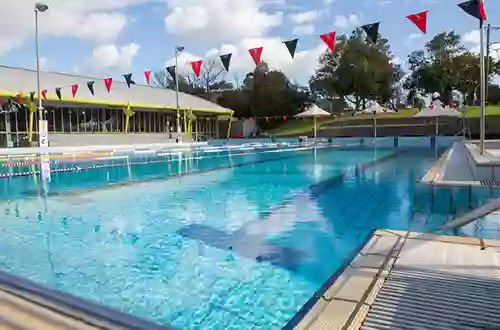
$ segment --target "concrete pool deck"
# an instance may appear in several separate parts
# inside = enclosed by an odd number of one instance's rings
[[[315,303],[292,328],[297,330],[344,329],[476,329],[480,327],[485,329],[500,325],[500,241],[485,240],[472,237],[443,236],[392,230],[377,230],[354,259],[343,272],[324,292],[317,295]]]
[[[76,330],[105,329],[115,330],[122,329],[158,329],[169,330],[169,326],[160,326],[145,320],[137,318],[74,296],[47,288],[25,279],[16,277],[0,271],[0,329],[30,329],[43,330],[72,329]]]

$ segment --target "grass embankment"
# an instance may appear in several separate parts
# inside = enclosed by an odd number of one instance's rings
[[[313,129],[313,118],[290,120],[285,122],[280,126],[268,131],[269,134],[274,135],[297,135],[310,133]],[[347,112],[342,117],[332,118],[317,118],[317,131],[321,130],[323,125],[334,122],[346,122],[353,120],[365,119],[368,121],[374,120],[371,114],[352,116],[352,112]],[[415,115],[419,111],[416,109],[401,109],[398,113],[390,114],[381,114],[377,115],[377,119],[392,119],[409,118]],[[478,118],[480,115],[480,107],[468,107],[466,111],[466,116],[469,118]],[[500,116],[500,106],[488,106],[486,109],[486,116]]]

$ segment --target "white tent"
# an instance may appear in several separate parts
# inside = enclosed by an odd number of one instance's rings
[[[368,108],[358,112],[354,114],[356,115],[361,114],[371,114],[375,117],[373,117],[374,121],[374,136],[376,139],[377,135],[377,126],[376,115],[379,114],[392,114],[397,113],[393,110],[381,107],[378,103],[378,102],[375,101],[371,103],[371,104]]]
[[[312,104],[314,105],[309,106],[306,111],[303,112],[296,115],[295,117],[300,117],[298,118],[304,117],[313,118],[314,126],[314,137],[316,140],[317,132],[316,117],[322,117],[331,116],[331,114],[317,106],[318,105]]]
[[[392,113],[396,113],[393,110],[381,107],[378,103],[378,102],[374,101],[376,102],[372,102],[369,107],[363,110],[356,113],[356,115],[359,114],[373,114]]]
[[[414,115],[414,117],[436,117],[436,135],[440,134],[439,133],[439,117],[457,117],[462,116],[462,113],[452,108],[448,107],[444,107],[442,102],[439,100],[435,100],[430,106]]]

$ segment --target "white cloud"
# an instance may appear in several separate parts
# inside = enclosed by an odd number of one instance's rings
[[[480,31],[478,30],[473,30],[465,34],[463,38],[464,42],[476,45],[479,45],[480,43]]]
[[[170,11],[165,20],[165,25],[168,31],[174,34],[193,39],[204,40],[209,39],[213,41],[218,39],[220,40],[229,41],[252,37],[259,37],[263,36],[272,28],[281,24],[283,16],[282,12],[269,13],[263,10],[265,2],[261,0],[220,0],[216,1],[194,0],[167,0]]]
[[[126,7],[150,0],[45,0],[50,10],[39,14],[39,21],[40,33],[61,36],[72,36],[98,43],[111,42],[116,39],[127,23],[127,16],[121,11]],[[0,11],[2,15],[0,22],[0,55],[22,45],[27,39],[33,37],[34,31],[34,16],[33,11],[36,0],[24,0],[20,1],[2,0],[0,4]]]
[[[86,62],[84,66],[85,68],[85,72],[90,72],[94,75],[100,75],[104,73],[108,74],[110,72],[128,69],[132,66],[132,61],[137,54],[140,48],[139,44],[131,43],[129,44],[118,48],[115,44],[108,44],[99,46],[93,50],[92,55]]]
[[[297,24],[302,24],[316,20],[320,15],[319,11],[314,10],[310,10],[312,11],[301,12],[293,14],[290,15],[289,18],[291,21]]]
[[[396,57],[398,56],[394,57],[389,61],[393,64],[396,65],[400,65],[402,64],[402,60],[398,57]]]
[[[336,28],[345,29],[349,28],[353,26],[360,25],[360,19],[358,15],[354,14],[350,14],[349,16],[340,15],[336,15],[334,19],[334,25]]]
[[[314,33],[314,26],[310,24],[305,24],[307,25],[300,25],[294,28],[293,30],[293,34],[300,35],[310,35]]]
[[[334,0],[323,0],[323,4],[328,5],[333,3],[334,2],[336,1]]]
[[[421,33],[413,33],[409,35],[408,36],[407,38],[411,40],[419,39],[423,36],[422,35]]]
[[[306,50],[296,52],[294,60],[292,59],[286,47],[281,39],[277,38],[248,38],[237,44],[224,44],[218,49],[211,49],[203,57],[206,62],[209,58],[217,60],[219,55],[229,53],[233,53],[230,68],[230,75],[236,74],[240,77],[253,70],[255,66],[247,50],[256,47],[263,46],[262,61],[268,62],[269,67],[274,70],[282,70],[292,80],[306,83],[308,78],[314,71],[318,64],[318,58],[328,47],[319,41],[316,47]],[[190,62],[201,58],[193,54],[182,52],[179,58],[179,62],[180,72],[191,72]],[[166,65],[171,65],[175,63],[175,59],[171,58],[166,61]]]

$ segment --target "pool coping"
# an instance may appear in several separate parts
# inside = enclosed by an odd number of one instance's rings
[[[156,324],[144,319],[120,312],[111,308],[91,302],[64,292],[45,287],[29,280],[0,271],[0,293],[15,297],[20,299],[28,304],[36,305],[44,310],[60,316],[80,322],[88,326],[95,327],[101,329],[145,329],[171,330],[171,326],[165,326]]]
[[[295,329],[299,330],[312,329],[359,329],[363,323],[377,295],[392,269],[405,243],[411,240],[422,240],[458,244],[473,245],[482,250],[489,248],[500,249],[500,241],[469,237],[447,236],[406,231],[378,229],[370,234],[367,241],[360,248],[353,259],[338,272],[334,274],[335,279],[332,284],[330,278],[320,290],[321,294],[313,296],[314,303],[309,301],[283,329]]]

